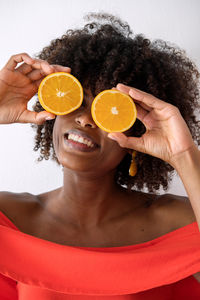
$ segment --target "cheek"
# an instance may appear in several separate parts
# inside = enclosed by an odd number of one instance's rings
[[[103,157],[104,163],[112,169],[118,166],[119,164],[127,153],[125,149],[120,147],[117,143],[113,141],[110,145],[105,145],[106,152],[105,150]]]
[[[52,135],[52,141],[55,153],[56,153],[57,158],[59,158],[60,149],[62,141],[61,138],[62,140],[61,130],[63,127],[63,123],[62,118],[64,116],[57,116],[54,124]]]
[[[59,149],[60,145],[59,136],[57,133],[56,127],[54,125],[52,136],[52,141],[54,149],[55,152],[58,159],[59,159],[59,151],[60,153]]]
[[[59,162],[62,166],[66,166],[70,165],[70,160],[67,154],[64,150],[63,148],[63,144],[62,137],[58,135],[58,132],[57,134],[55,130],[53,133],[53,145],[56,156]]]

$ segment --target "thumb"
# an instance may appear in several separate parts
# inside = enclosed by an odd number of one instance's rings
[[[56,116],[53,114],[46,111],[45,110],[40,112],[36,112],[28,110],[25,110],[20,116],[17,122],[20,123],[33,123],[38,125],[42,125],[46,120],[55,119]]]
[[[144,142],[142,137],[139,138],[135,137],[128,137],[124,134],[119,132],[115,133],[109,133],[108,136],[111,139],[115,140],[121,147],[126,148],[132,149],[141,152],[145,152],[144,147]]]

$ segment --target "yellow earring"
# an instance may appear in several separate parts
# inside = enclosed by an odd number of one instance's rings
[[[134,150],[133,150],[132,154],[132,158],[129,170],[129,175],[131,176],[135,176],[137,172],[137,167],[136,163],[135,158],[137,152]]]

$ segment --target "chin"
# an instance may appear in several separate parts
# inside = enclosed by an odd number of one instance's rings
[[[66,158],[58,159],[58,160],[60,164],[61,164],[63,168],[76,172],[90,172],[96,170],[96,166],[95,166],[94,162],[91,164],[89,164],[85,161],[84,163],[83,159],[77,159],[77,156],[75,159],[71,159],[64,157]]]

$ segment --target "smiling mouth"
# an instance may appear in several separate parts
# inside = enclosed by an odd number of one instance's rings
[[[71,133],[69,133],[64,134],[64,141],[65,143],[69,148],[83,152],[92,152],[96,150],[101,147],[99,145],[84,137],[80,136],[76,134]]]

